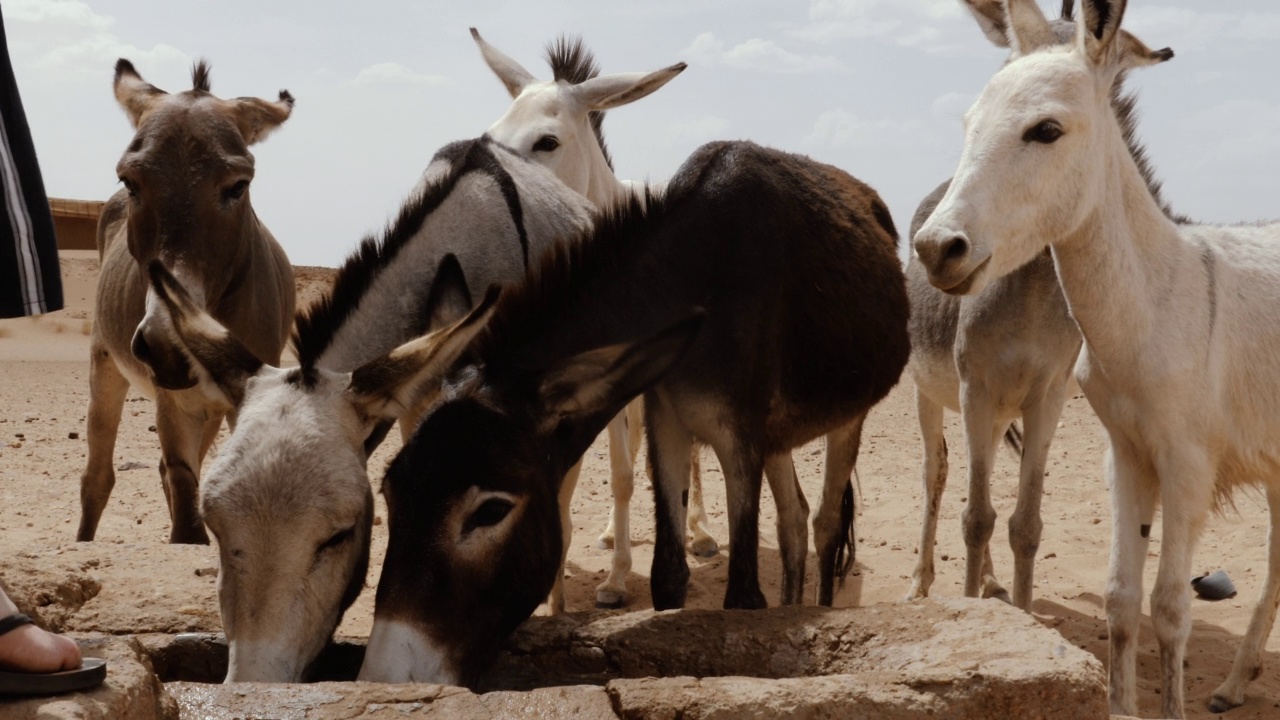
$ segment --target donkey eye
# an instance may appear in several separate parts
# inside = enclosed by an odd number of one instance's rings
[[[122,184],[130,197],[136,197],[137,193],[136,185],[128,178],[121,176],[118,179]]]
[[[249,186],[249,180],[240,180],[224,191],[224,195],[229,200],[238,200],[243,196]]]
[[[1035,142],[1045,144],[1051,144],[1060,138],[1064,133],[1063,129],[1057,121],[1051,120],[1044,120],[1028,129],[1024,134],[1023,139],[1026,142]]]
[[[552,135],[547,135],[540,138],[533,146],[533,151],[538,152],[550,152],[556,150],[560,144],[558,139]]]
[[[515,506],[510,500],[499,498],[490,498],[480,505],[465,522],[462,529],[464,535],[478,528],[494,526],[506,518]]]
[[[338,547],[351,540],[354,536],[355,528],[352,526],[336,533],[319,546],[316,552],[317,555]]]

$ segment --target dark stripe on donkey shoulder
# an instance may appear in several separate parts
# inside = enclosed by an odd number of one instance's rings
[[[529,239],[523,220],[523,214],[518,188],[512,176],[501,164],[488,146],[497,144],[487,134],[481,138],[482,142],[468,158],[469,162],[474,164],[474,169],[483,172],[493,179],[501,191],[518,234],[522,255],[524,271],[529,269]]]
[[[334,338],[374,284],[379,274],[393,262],[401,249],[416,236],[428,216],[450,196],[460,179],[469,172],[481,170],[489,174],[488,166],[498,164],[483,139],[471,139],[451,143],[443,147],[433,156],[432,161],[447,160],[451,168],[443,177],[406,201],[395,218],[378,238],[366,234],[355,252],[348,256],[339,271],[329,292],[306,309],[297,313],[292,342],[300,363],[304,368],[311,368],[332,343]],[[426,316],[424,308],[417,324],[426,323]]]

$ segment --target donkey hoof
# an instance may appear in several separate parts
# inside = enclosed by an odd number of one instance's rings
[[[1002,588],[998,588],[990,593],[987,597],[996,599],[1010,605],[1014,605],[1013,601],[1008,591]]]
[[[716,556],[719,552],[719,548],[718,544],[713,538],[705,537],[706,538],[695,539],[691,544],[691,552],[694,556],[702,558],[710,558]]]
[[[1209,708],[1211,712],[1216,714],[1223,713],[1241,705],[1243,701],[1239,702],[1235,702],[1215,693],[1211,698],[1209,704]]]
[[[597,538],[595,545],[596,548],[602,550],[610,550],[614,549],[614,537],[611,535],[603,535]]]
[[[619,609],[625,606],[626,597],[625,592],[621,592],[609,590],[597,590],[595,605],[599,609]]]

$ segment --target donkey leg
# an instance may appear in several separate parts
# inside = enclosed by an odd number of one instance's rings
[[[1263,591],[1255,607],[1250,624],[1238,651],[1229,676],[1213,693],[1210,703],[1211,712],[1220,713],[1244,703],[1246,686],[1262,672],[1262,654],[1273,627],[1280,602],[1280,488],[1273,483],[1266,488],[1270,515],[1268,570]]]
[[[842,583],[854,561],[853,494],[851,475],[856,464],[863,424],[866,417],[865,412],[846,425],[828,433],[823,489],[818,511],[813,520],[815,543],[817,551],[819,576],[817,603],[824,606],[832,605],[836,583]]]
[[[1137,715],[1136,677],[1136,656],[1143,587],[1143,568],[1149,544],[1150,527],[1154,513],[1158,485],[1142,465],[1134,450],[1122,439],[1112,435],[1106,457],[1112,509],[1113,532],[1105,600],[1109,640],[1109,692],[1111,713],[1117,715]]]
[[[1152,622],[1160,652],[1162,703],[1163,718],[1184,718],[1184,659],[1191,628],[1191,588],[1189,584],[1194,550],[1212,505],[1215,468],[1207,447],[1184,440],[1156,453],[1162,510],[1162,528],[1159,567],[1150,600]]]
[[[113,455],[123,408],[129,385],[128,381],[119,370],[108,349],[95,341],[91,349],[90,382],[90,396],[86,432],[88,447],[88,462],[80,482],[82,511],[77,537],[77,541],[90,541],[94,539],[99,522],[115,483]]]
[[[689,571],[684,549],[684,533],[689,471],[688,463],[694,437],[684,426],[667,400],[654,390],[644,395],[645,423],[655,499],[655,531],[654,554],[650,578],[652,598],[655,610],[682,608],[686,599]]]
[[[632,559],[629,529],[629,509],[634,490],[634,466],[635,444],[631,442],[630,423],[630,405],[611,420],[608,426],[613,505],[608,527],[598,540],[598,546],[614,548],[609,576],[596,588],[596,606],[604,608],[621,608],[626,600],[626,578],[632,567]]]
[[[583,459],[579,459],[577,463],[569,469],[562,481],[558,498],[559,504],[562,535],[562,545],[561,558],[554,583],[547,601],[549,613],[554,616],[565,612],[564,580],[567,557],[571,544],[573,529],[571,513],[571,501],[580,476]]]
[[[206,422],[210,419],[203,412],[185,409],[173,392],[161,390],[157,392],[157,431],[161,446],[161,474],[171,517],[170,543],[208,544],[209,540],[198,509],[198,476]]]
[[[791,453],[785,452],[765,458],[764,472],[772,491],[777,511],[776,526],[780,553],[783,563],[783,579],[780,602],[784,605],[797,605],[803,603],[803,589],[808,546],[808,517],[809,507],[799,486]]]
[[[982,596],[984,576],[989,575],[989,542],[994,530],[996,514],[990,498],[989,480],[996,447],[994,409],[990,397],[980,389],[967,384],[962,389],[962,413],[969,458],[968,498],[962,516],[963,534],[966,546],[965,596],[970,597]]]
[[[700,456],[701,448],[695,445],[690,452],[690,493],[687,520],[688,529],[692,536],[690,548],[695,557],[710,558],[719,553],[719,545],[709,531],[709,521],[703,498]]]
[[[916,566],[913,572],[911,585],[906,597],[907,601],[926,597],[935,578],[934,553],[938,515],[948,473],[947,448],[943,430],[944,408],[930,399],[917,388],[917,411],[924,449],[923,478],[924,497],[921,533]]]
[[[756,609],[768,607],[759,586],[758,571],[759,536],[758,532],[759,506],[764,460],[736,437],[717,438],[712,444],[725,474],[730,534],[728,580],[724,604],[724,609]]]
[[[1023,450],[1020,465],[1020,480],[1016,506],[1009,520],[1009,540],[1015,561],[1013,599],[1014,605],[1025,611],[1030,611],[1033,589],[1035,556],[1039,548],[1042,531],[1041,506],[1046,461],[1052,440],[1065,400],[1065,387],[1055,384],[1044,391],[1022,414],[1024,425]]]

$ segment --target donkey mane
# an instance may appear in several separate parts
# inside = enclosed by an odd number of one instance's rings
[[[564,308],[580,306],[579,295],[609,266],[627,266],[650,245],[637,237],[650,225],[661,220],[668,210],[668,195],[655,196],[646,185],[643,197],[637,192],[600,213],[594,228],[578,237],[557,243],[542,255],[523,281],[505,288],[483,334],[473,344],[474,355],[488,366],[505,365],[523,371],[541,370],[535,357],[542,349],[540,339],[547,336]]]
[[[192,75],[193,91],[211,92],[210,72],[211,66],[207,60],[201,59],[192,66]]]
[[[1190,218],[1174,211],[1169,203],[1162,197],[1162,181],[1156,178],[1145,146],[1138,140],[1137,121],[1137,92],[1125,92],[1122,87],[1125,77],[1122,73],[1117,79],[1112,89],[1111,105],[1122,132],[1122,136],[1130,155],[1135,163],[1153,199],[1167,218],[1176,224],[1183,225],[1193,222]]]
[[[552,70],[554,81],[562,81],[575,85],[598,76],[600,71],[592,52],[585,47],[582,39],[561,35],[546,47],[546,58]],[[601,111],[593,111],[588,114],[591,126],[609,168],[613,169],[612,159],[607,147],[602,128],[605,113]]]
[[[331,290],[306,309],[297,314],[292,344],[303,370],[303,378],[313,377],[315,363],[331,344],[338,331],[358,306],[384,269],[391,265],[399,252],[418,232],[428,216],[449,196],[460,179],[492,158],[487,137],[458,141],[441,148],[431,160],[448,159],[451,166],[442,177],[428,184],[408,200],[377,239],[371,233],[362,239],[358,248],[347,257],[337,274]]]

